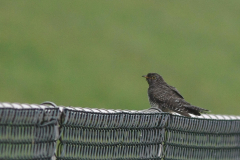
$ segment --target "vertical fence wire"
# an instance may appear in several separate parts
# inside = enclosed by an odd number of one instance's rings
[[[61,125],[60,123],[61,131],[60,145],[58,147],[58,151],[57,158],[62,160],[65,159],[133,159],[157,159],[161,157],[162,152],[161,148],[164,137],[165,132],[163,128],[167,121],[168,114],[160,114],[150,111],[130,111],[110,110],[98,109],[76,108],[67,107],[63,109],[63,116]]]
[[[60,114],[59,109],[49,106],[39,105],[35,105],[11,103],[0,103],[0,159],[7,160],[19,159],[23,160],[37,159],[41,160],[42,159],[53,159],[56,147],[56,132],[58,132],[58,128],[56,131],[56,121],[53,119],[61,115]]]
[[[186,159],[201,160],[236,160],[240,159],[240,117],[236,116],[206,115],[191,118],[159,112],[157,109],[151,109],[138,111],[132,110],[116,110],[64,107],[63,106],[57,107],[54,103],[48,102],[41,105],[30,104],[4,103],[0,103],[0,159],[9,160],[34,160],[38,159],[79,160],[87,159],[106,160],[143,159],[148,160],[152,159],[167,160],[182,160]]]

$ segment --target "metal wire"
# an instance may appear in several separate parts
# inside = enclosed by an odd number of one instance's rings
[[[163,113],[155,109],[139,111],[106,110],[102,109],[76,108],[67,107],[63,109],[63,120],[60,126],[62,130],[61,142],[58,148],[58,159],[64,160],[71,159],[170,159],[200,159],[240,159],[239,148],[240,150],[240,118],[236,116],[204,115],[199,117],[189,118],[177,115],[172,115],[168,113]]]
[[[41,105],[37,105],[33,104],[31,105],[27,104],[7,103],[0,103],[0,159],[8,160],[12,160],[14,159],[18,160],[43,159],[52,159],[54,155],[56,147],[56,132],[58,132],[58,128],[56,131],[56,119],[54,122],[53,120],[60,116],[59,109],[54,107]]]
[[[160,112],[162,111],[155,108],[140,111],[132,110],[114,110],[66,107],[62,106],[58,107],[53,102],[45,102],[40,105],[31,104],[4,103],[0,103],[0,159],[9,160],[28,160],[49,159],[53,160],[56,158],[60,160],[88,160],[92,159],[103,160],[111,160],[143,159],[148,160],[152,159],[167,160],[182,160],[186,159],[197,160],[240,160],[240,116],[206,115],[191,118]]]
[[[98,109],[80,108],[73,108],[67,107],[63,109],[63,120],[60,126],[62,131],[61,138],[61,142],[58,148],[58,159],[155,159],[160,158],[162,143],[164,140],[164,136],[165,132],[163,126],[165,126],[169,115],[167,114],[158,114],[155,110],[155,112],[147,110],[143,111],[127,111]]]

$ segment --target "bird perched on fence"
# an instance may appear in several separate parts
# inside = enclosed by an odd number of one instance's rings
[[[151,107],[156,107],[160,109],[164,112],[175,112],[185,116],[190,117],[189,113],[199,116],[200,116],[202,112],[207,112],[208,110],[198,107],[192,105],[186,101],[185,101],[183,97],[176,88],[167,84],[159,74],[155,73],[147,73],[149,74],[143,76],[141,77],[145,77],[149,85],[148,92],[148,96]]]

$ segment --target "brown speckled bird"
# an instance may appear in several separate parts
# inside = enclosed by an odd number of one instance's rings
[[[148,96],[151,107],[156,107],[160,109],[164,112],[175,112],[185,116],[190,117],[189,113],[192,114],[199,116],[202,115],[199,113],[203,112],[207,112],[208,110],[199,107],[193,106],[189,103],[185,101],[183,97],[176,88],[167,84],[159,74],[155,73],[147,73],[149,74],[143,76],[141,77],[145,77],[149,85],[148,92]]]

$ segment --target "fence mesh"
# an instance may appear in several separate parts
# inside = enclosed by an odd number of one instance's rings
[[[62,106],[58,107],[53,104],[36,105],[9,103],[0,103],[0,159],[13,160],[13,159],[20,160],[52,159],[65,160],[96,159],[102,160],[107,159],[119,160],[128,159],[147,159],[180,160],[184,159],[199,160],[220,160],[235,160],[240,159],[240,116],[205,115],[191,118],[176,115],[172,115],[168,113],[162,113],[155,109],[143,110],[139,111],[95,109],[66,107]]]
[[[52,159],[56,148],[56,138],[58,130],[56,127],[56,120],[60,113],[59,109],[50,106],[48,107],[41,105],[15,104],[5,103],[0,103],[0,159],[7,160],[20,159],[18,160],[47,159]]]

